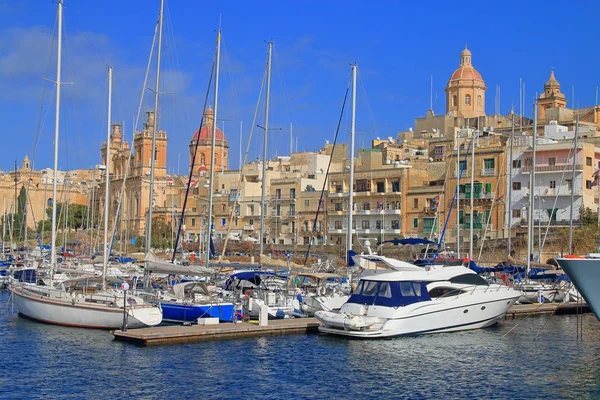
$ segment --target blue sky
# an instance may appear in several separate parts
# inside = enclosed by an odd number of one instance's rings
[[[162,66],[161,127],[169,132],[168,171],[187,173],[190,138],[200,122],[203,99],[215,50],[215,30],[222,19],[223,37],[218,125],[223,126],[230,145],[230,167],[238,167],[240,121],[243,121],[243,140],[245,148],[265,66],[267,40],[274,40],[270,126],[283,129],[269,133],[269,156],[289,154],[290,122],[300,150],[316,150],[333,137],[352,63],[358,63],[357,146],[368,146],[372,138],[393,136],[413,125],[414,118],[426,114],[430,100],[430,78],[433,74],[434,109],[437,115],[445,112],[445,84],[459,63],[459,55],[466,42],[473,53],[473,62],[487,84],[486,111],[493,114],[496,84],[501,87],[501,112],[506,115],[514,102],[518,112],[520,77],[526,84],[527,115],[535,96],[553,68],[571,107],[573,86],[576,106],[593,106],[600,77],[597,72],[598,56],[595,50],[596,19],[600,12],[600,2],[582,2],[576,7],[566,7],[565,2],[504,2],[284,1],[205,2],[186,0],[167,0]],[[130,141],[160,1],[66,0],[64,17],[66,37],[63,55],[63,81],[76,82],[63,89],[59,166],[63,169],[88,168],[100,162],[100,147],[106,136],[106,63],[114,66],[113,122],[125,121],[126,140]],[[34,159],[36,169],[53,166],[54,88],[41,77],[55,78],[55,59],[48,63],[56,11],[54,0],[0,1],[0,103],[3,119],[0,170],[12,170],[15,159],[20,163],[25,154]],[[248,159],[261,157],[262,131],[255,128]],[[349,111],[343,120],[341,141],[348,142]],[[152,92],[145,90],[144,111],[153,105]],[[264,124],[264,109],[261,105],[257,124]],[[42,103],[41,128],[37,134]],[[151,72],[149,87],[155,85]]]

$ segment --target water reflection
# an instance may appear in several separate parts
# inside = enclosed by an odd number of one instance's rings
[[[482,330],[384,340],[355,340],[319,335],[294,335],[205,342],[181,345],[141,348],[113,341],[110,332],[69,328],[37,323],[9,313],[0,315],[0,333],[3,349],[4,374],[0,374],[1,397],[13,398],[20,397],[70,398],[75,397],[134,398],[253,398],[278,399],[301,398],[554,398],[598,398],[600,381],[600,324],[592,314],[583,316],[584,340],[576,341],[576,316],[542,317],[502,321],[498,326]],[[8,293],[0,292],[0,304],[6,304]]]

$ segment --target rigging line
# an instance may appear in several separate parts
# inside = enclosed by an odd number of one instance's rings
[[[190,114],[187,102],[187,96],[185,91],[183,75],[181,70],[177,48],[175,42],[175,35],[172,22],[170,10],[167,1],[166,6],[166,13],[167,31],[171,34],[166,36],[168,40],[172,50],[170,53],[172,60],[173,66],[178,73],[179,77],[179,83],[180,89],[182,93],[184,101],[185,117],[187,124],[186,130],[191,131],[192,129],[192,125],[190,117]]]
[[[196,158],[198,146],[200,139],[200,133],[196,140],[195,147],[189,172],[187,186],[182,208],[180,219],[177,231],[176,240],[175,240],[171,262],[174,263],[182,228],[184,220],[185,211],[189,194]],[[210,76],[204,100],[203,111],[198,132],[200,132],[204,123],[204,117],[212,84],[213,75],[215,74],[215,68],[216,60],[212,64]],[[207,249],[206,254],[207,259],[210,255],[210,249]],[[212,167],[214,167],[214,160],[211,160]],[[216,120],[212,122],[216,125]],[[210,224],[211,220],[206,222]]]
[[[268,65],[265,65],[265,68],[258,97],[252,122],[249,134],[247,141],[247,145],[242,164],[238,177],[238,185],[236,189],[236,196],[231,212],[228,228],[223,246],[223,250],[221,252],[220,261],[222,258],[225,253],[231,228],[231,222],[234,218],[235,210],[238,202],[237,200],[240,188],[243,178],[243,167],[246,163],[249,152],[254,129],[261,101],[267,75],[267,71]],[[263,175],[261,184],[265,184],[266,177]],[[263,203],[260,206],[262,214],[264,208]]]
[[[287,118],[293,121],[293,109],[291,113],[290,111],[291,105],[289,108],[288,103],[292,104],[289,99],[289,93],[286,86],[283,78],[283,74],[280,67],[281,63],[278,55],[277,50],[274,50],[275,62],[275,68],[277,72],[282,90],[283,97]]]
[[[317,212],[314,219],[311,234],[309,237],[309,241],[308,246],[303,265],[306,266],[307,261],[309,257],[310,251],[312,244],[312,240],[316,231],[316,226],[321,208],[323,205],[324,194],[328,180],[328,176],[333,158],[336,144],[345,109],[345,107],[350,87],[351,77],[347,86],[340,113],[334,138],[331,154],[321,192],[317,209]],[[352,213],[353,211],[353,207],[350,203],[349,208],[349,212]],[[353,182],[350,182],[350,190],[352,187]],[[352,229],[350,226],[348,229]],[[325,208],[323,211],[325,212]]]
[[[363,93],[365,97],[367,108],[368,112],[369,110],[369,115],[371,119],[375,133],[379,136],[379,133],[375,119],[371,108],[369,100],[367,95],[366,88],[362,79],[362,76],[360,72],[358,74],[359,81],[361,86],[363,90]]]
[[[494,194],[491,205],[487,220],[485,225],[486,225],[483,236],[481,242],[479,254],[476,262],[479,263],[482,255],[483,247],[485,241],[485,237],[488,231],[488,227],[490,223],[493,209],[497,198],[495,194]],[[504,158],[500,166],[497,180],[496,185],[496,191],[498,191],[493,193],[498,193],[500,185],[500,179],[502,174],[499,172],[503,170]]]
[[[223,64],[225,73],[230,83],[234,103],[235,112],[239,117],[241,121],[241,115],[242,115],[239,97],[237,90],[237,83],[234,78],[229,67],[227,66],[231,64],[231,58],[227,49],[225,40],[221,37],[222,54],[222,58],[225,62]]]
[[[125,197],[125,191],[127,179],[130,173],[132,153],[136,130],[140,119],[143,105],[143,101],[149,74],[152,62],[152,59],[159,27],[159,22],[157,21],[155,28],[144,79],[141,89],[140,101],[139,103],[135,121],[132,131],[132,147],[128,153],[125,172],[123,178],[117,210],[112,231],[108,254],[111,254],[116,234],[116,230],[119,222],[122,205]],[[107,158],[109,153],[108,149],[111,147],[107,143]],[[124,131],[122,135],[126,135]]]
[[[75,109],[75,126],[77,139],[79,142],[79,146],[76,146],[80,149],[83,149],[85,147],[81,141],[80,129],[81,123],[81,118],[79,118],[79,111],[78,94],[77,87],[75,83],[73,83],[73,93]],[[68,37],[66,27],[66,25],[63,21],[64,42],[67,54],[67,61],[69,72],[73,78],[75,76],[74,71],[74,65],[70,50],[70,42],[68,41]],[[67,167],[69,166],[68,147],[68,140],[66,141],[67,161]],[[66,125],[65,127],[65,135],[67,134]],[[66,124],[66,111],[64,120]]]
[[[42,97],[35,138],[34,142],[32,158],[32,165],[35,160],[36,156],[40,133],[43,125],[42,120],[44,121],[44,125],[49,112],[49,107],[46,112],[46,117],[43,117],[44,102],[47,89],[47,85],[51,82],[46,82],[43,86],[42,93]],[[52,57],[52,52],[54,44],[54,40],[56,35],[57,25],[57,21],[55,18],[55,22],[52,35],[52,38],[49,50],[45,72],[47,73],[50,69],[50,65]]]

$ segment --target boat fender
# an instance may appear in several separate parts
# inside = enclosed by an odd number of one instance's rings
[[[245,292],[245,296],[247,300],[251,297],[253,297],[253,293],[252,290],[248,290]]]

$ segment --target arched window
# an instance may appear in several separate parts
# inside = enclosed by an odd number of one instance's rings
[[[468,93],[466,96],[465,94],[465,105],[471,105],[471,97]]]
[[[480,95],[478,95],[477,102],[478,107],[481,107],[482,103],[482,96]]]
[[[458,104],[458,102],[457,95],[454,95],[453,98],[453,105],[455,108]]]
[[[200,163],[201,165],[205,165],[206,159],[205,155],[203,152],[200,156]]]

